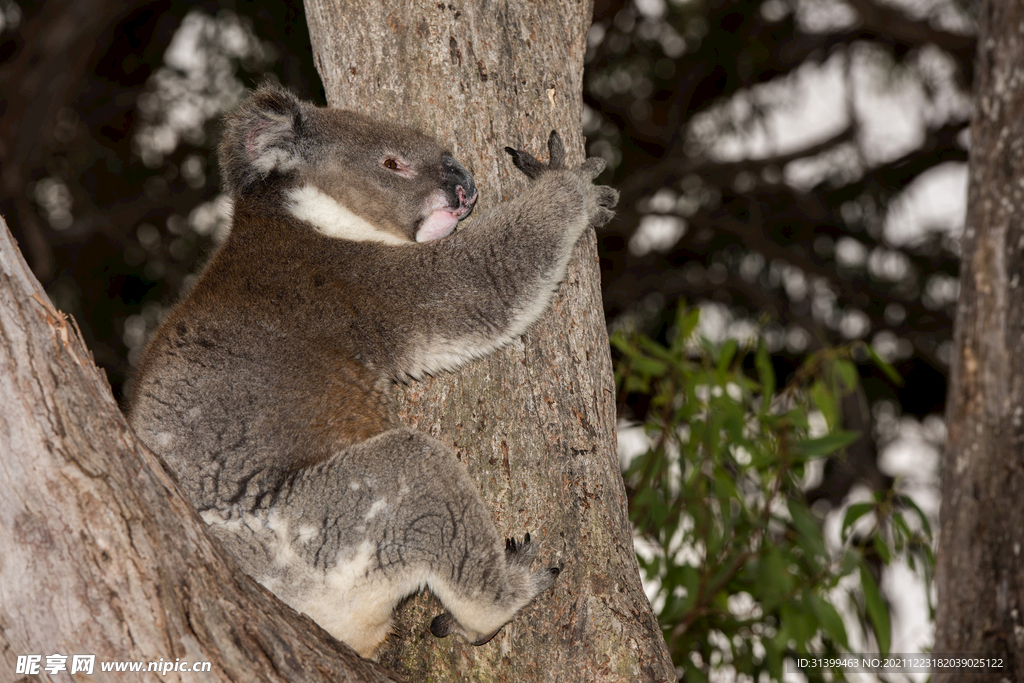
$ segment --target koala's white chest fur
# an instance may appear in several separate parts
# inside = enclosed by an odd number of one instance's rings
[[[235,205],[231,232],[184,301],[171,311],[148,345],[130,396],[129,417],[139,436],[175,471],[180,487],[239,566],[289,604],[367,657],[390,632],[393,609],[406,596],[428,586],[447,610],[430,624],[435,637],[457,633],[482,645],[556,579],[558,566],[532,570],[537,543],[501,539],[472,479],[452,451],[432,437],[400,426],[389,385],[396,380],[454,369],[511,341],[542,315],[562,278],[576,242],[589,225],[608,222],[616,197],[614,190],[591,184],[602,165],[592,159],[576,170],[566,168],[560,138],[551,136],[549,165],[513,149],[514,164],[534,182],[530,190],[453,233],[454,225],[472,212],[478,194],[471,174],[434,138],[353,112],[316,108],[276,88],[263,88],[227,117],[220,165]]]

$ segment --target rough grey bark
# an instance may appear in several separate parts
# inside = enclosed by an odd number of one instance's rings
[[[1024,681],[1024,564],[1020,553],[1024,540],[1024,364],[1024,117],[1024,5],[993,0],[983,4],[980,20],[975,108],[971,129],[969,196],[955,333],[955,350],[947,411],[948,441],[943,463],[941,523],[937,573],[938,602],[935,651],[1002,659],[1006,667],[998,672],[987,668],[935,673],[934,681]]]
[[[0,491],[0,681],[44,680],[15,674],[18,655],[68,655],[95,654],[95,674],[87,679],[99,681],[387,681],[399,679],[333,640],[310,620],[294,612],[231,565],[154,455],[137,441],[113,399],[108,385],[72,324],[55,311],[14,244],[5,222],[0,218]],[[211,662],[209,674],[100,673],[100,661],[150,661]],[[67,669],[49,680],[72,681]]]
[[[520,341],[454,375],[441,376],[404,388],[404,420],[452,445],[478,483],[500,530],[510,536],[529,530],[542,540],[542,562],[564,561],[565,568],[552,592],[542,596],[487,645],[475,648],[453,638],[437,641],[426,630],[438,604],[422,597],[401,610],[396,636],[381,654],[381,660],[414,680],[589,681],[674,681],[675,675],[664,641],[639,580],[615,444],[614,386],[600,296],[595,234],[591,230],[578,246],[566,280],[548,313]],[[570,164],[583,161],[581,78],[590,3],[504,1],[483,3],[411,3],[401,0],[366,3],[353,0],[306,0],[306,10],[316,60],[330,103],[415,126],[449,143],[455,156],[472,171],[480,191],[479,216],[524,188],[526,181],[501,150],[507,145],[545,156],[548,133],[557,128],[567,143]],[[472,219],[459,229],[473,230]]]

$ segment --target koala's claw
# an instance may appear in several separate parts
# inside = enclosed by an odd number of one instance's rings
[[[510,147],[505,147],[505,151],[512,156],[513,164],[525,174],[529,179],[536,179],[546,171],[547,167],[529,153],[524,151],[516,150]]]
[[[549,160],[548,167],[552,169],[561,169],[565,168],[565,150],[563,142],[557,131],[552,130],[550,134],[548,142],[549,156]]]
[[[513,164],[531,179],[536,179],[545,172],[551,170],[560,170],[565,168],[565,148],[562,140],[557,131],[552,130],[548,140],[549,162],[545,164],[539,161],[530,153],[505,146],[505,151],[512,156]]]
[[[553,130],[548,139],[549,162],[545,165],[528,152],[508,147],[503,148],[512,158],[513,164],[531,179],[536,179],[544,173],[551,170],[562,170],[566,168],[565,163],[566,154],[564,144],[559,134]],[[598,157],[592,157],[585,160],[579,168],[579,172],[590,180],[594,180],[606,167],[605,159]]]
[[[606,160],[601,157],[591,157],[586,159],[580,167],[580,171],[592,180],[596,178],[605,168],[607,163]]]
[[[539,547],[538,545],[531,542],[530,534],[527,532],[520,543],[514,537],[506,539],[505,555],[507,563],[522,565],[528,567],[536,555]]]

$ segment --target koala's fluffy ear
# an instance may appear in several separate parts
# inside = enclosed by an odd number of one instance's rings
[[[226,117],[220,151],[221,170],[225,187],[230,195],[241,194],[256,182],[265,180],[272,172],[284,173],[298,166],[302,158],[297,143],[303,117],[302,104],[289,91],[273,86],[264,86],[257,91],[233,113]]]

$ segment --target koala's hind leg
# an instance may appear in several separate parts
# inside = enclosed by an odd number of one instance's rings
[[[554,581],[559,568],[530,569],[538,546],[527,537],[521,543],[500,537],[472,479],[448,447],[426,435],[409,429],[396,429],[369,439],[295,475],[281,493],[274,507],[290,510],[293,547],[323,578],[287,601],[307,613],[341,641],[358,641],[361,654],[376,647],[390,628],[391,611],[403,598],[427,585],[441,601],[447,612],[433,622],[432,631],[438,637],[458,632],[474,643],[484,643]]]
[[[432,484],[411,489],[406,495],[408,522],[398,521],[397,528],[406,530],[408,537],[401,551],[427,543],[434,544],[434,552],[422,556],[422,568],[428,571],[425,583],[444,605],[446,612],[434,620],[430,631],[439,638],[456,632],[475,644],[484,644],[539,594],[551,587],[561,569],[554,567],[531,570],[539,546],[527,534],[521,542],[499,535],[473,481],[454,455],[446,446],[424,434],[410,430],[396,430],[378,438],[385,451],[412,455],[411,466],[416,470],[415,479]]]
[[[500,590],[482,591],[468,600],[461,596],[454,596],[442,600],[448,611],[434,618],[431,624],[431,632],[434,636],[442,638],[452,633],[458,633],[475,645],[485,644],[499,632],[502,626],[510,621],[518,611],[530,603],[534,596],[550,587],[560,572],[560,567],[550,567],[534,572],[529,571],[537,550],[528,532],[520,543],[513,538],[507,539],[505,551],[506,573],[504,584],[512,590],[505,592]]]

